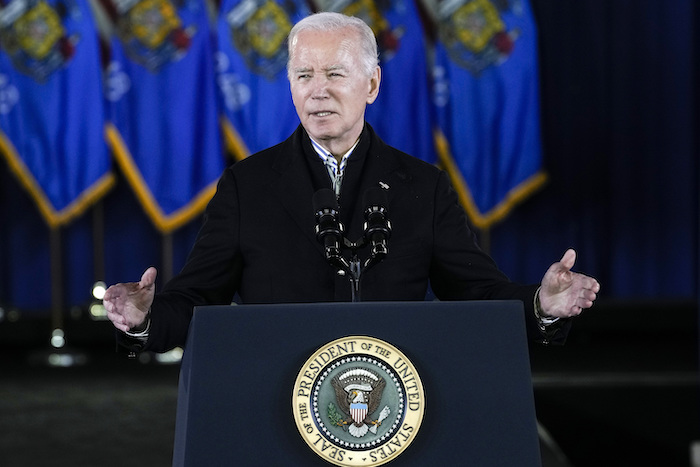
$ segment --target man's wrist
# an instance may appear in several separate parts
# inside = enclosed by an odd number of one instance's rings
[[[542,330],[548,326],[556,322],[561,318],[555,317],[546,316],[543,311],[541,305],[540,300],[540,296],[541,286],[535,291],[534,302],[534,313],[537,319],[539,325]]]
[[[140,326],[132,328],[125,332],[126,336],[137,338],[147,338],[149,334],[151,322],[150,317],[150,307],[143,322]]]

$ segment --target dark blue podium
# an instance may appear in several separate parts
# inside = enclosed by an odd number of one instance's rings
[[[389,465],[394,466],[461,465],[470,466],[541,466],[540,454],[522,302],[516,301],[476,301],[472,302],[381,302],[224,306],[200,307],[195,310],[181,367],[173,466],[330,466],[306,445],[295,424],[291,405],[292,391],[298,372],[308,357],[325,344],[345,336],[366,335],[391,343],[410,359],[421,377],[425,393],[425,414],[415,440]]]

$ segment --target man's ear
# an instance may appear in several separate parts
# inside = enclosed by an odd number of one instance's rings
[[[378,65],[375,70],[370,79],[370,84],[369,91],[367,99],[367,104],[372,104],[376,99],[378,95],[381,79],[381,69]]]

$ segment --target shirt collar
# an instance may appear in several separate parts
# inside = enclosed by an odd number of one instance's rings
[[[347,163],[347,160],[353,152],[359,143],[360,137],[354,144],[341,158],[340,164],[338,164],[337,159],[312,138],[309,136],[313,147],[316,152],[319,156],[326,164],[337,168],[338,171],[342,172],[345,167]]]

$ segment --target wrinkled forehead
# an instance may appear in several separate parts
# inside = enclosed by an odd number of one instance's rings
[[[357,36],[351,29],[345,28],[344,30],[334,31],[325,31],[307,30],[299,32],[293,39],[290,49],[290,62],[292,68],[307,67],[335,68],[353,66],[359,59],[359,50]]]
[[[343,48],[347,50],[358,50],[360,46],[360,37],[357,31],[350,27],[343,27],[330,30],[308,29],[300,31],[292,38],[289,45],[290,59],[302,48],[318,48],[325,45],[329,48]]]

